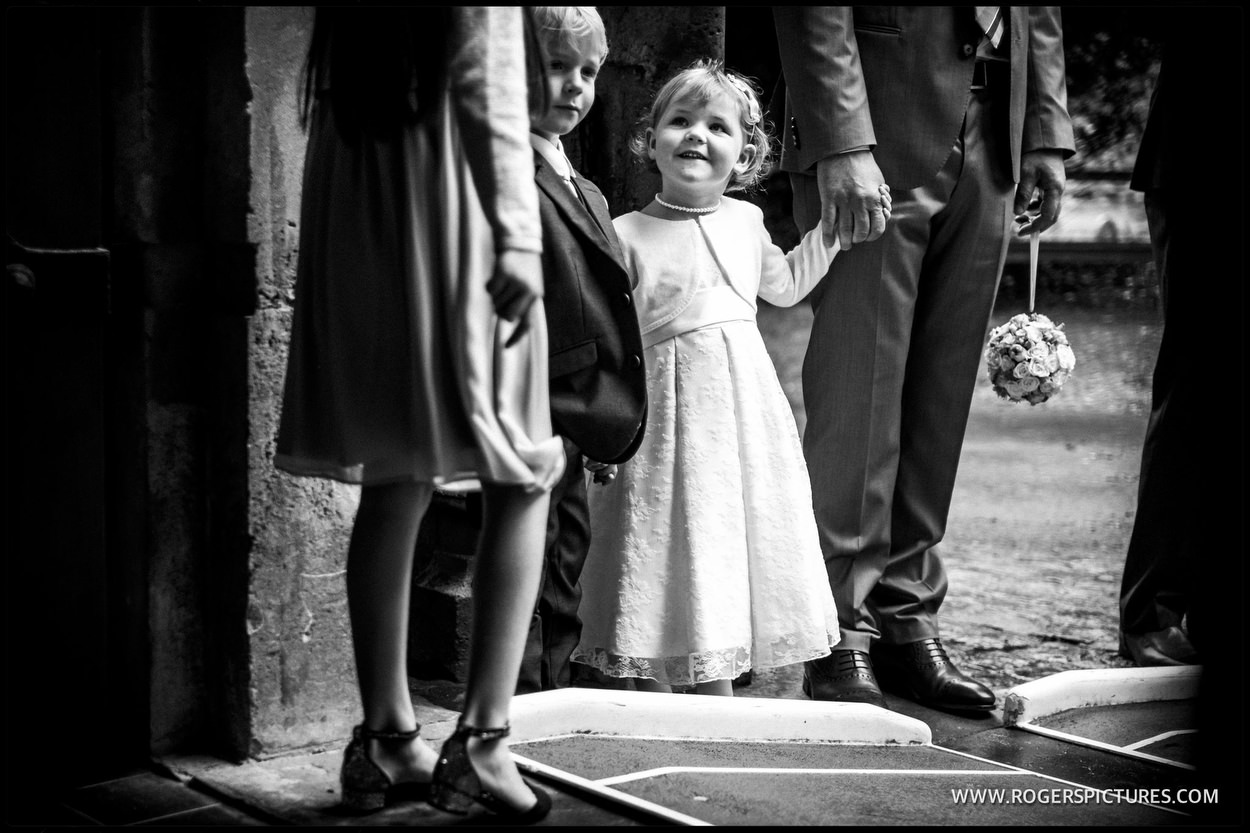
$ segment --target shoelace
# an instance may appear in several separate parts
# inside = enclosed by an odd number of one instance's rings
[[[916,652],[918,655],[923,652],[923,657],[918,656],[917,659],[925,663],[949,663],[950,661],[944,647],[940,641],[934,639],[930,640],[924,640],[919,643]]]
[[[872,666],[865,655],[857,651],[836,651],[834,674],[872,673]]]

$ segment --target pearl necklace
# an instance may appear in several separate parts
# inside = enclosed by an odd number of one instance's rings
[[[709,214],[718,210],[721,204],[720,199],[714,206],[699,208],[676,205],[667,202],[657,193],[654,198],[661,206],[674,211],[685,213],[700,215]]]

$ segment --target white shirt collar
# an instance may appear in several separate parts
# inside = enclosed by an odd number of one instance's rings
[[[562,144],[558,136],[552,141],[532,132],[529,135],[530,144],[544,159],[552,168],[557,175],[566,180],[570,180],[574,174],[572,167],[564,153]]]

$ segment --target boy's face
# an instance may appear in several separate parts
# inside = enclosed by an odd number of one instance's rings
[[[587,114],[595,99],[595,84],[602,58],[600,48],[592,36],[584,36],[566,41],[553,39],[543,43],[543,52],[546,63],[548,91],[550,102],[547,112],[531,121],[531,129],[549,139],[568,134]]]

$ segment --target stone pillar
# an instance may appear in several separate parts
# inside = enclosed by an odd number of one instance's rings
[[[350,487],[281,475],[272,466],[293,294],[305,136],[297,121],[297,92],[313,16],[311,7],[138,7],[106,10],[106,64],[110,101],[112,212],[107,244],[114,257],[118,410],[133,422],[113,437],[125,505],[113,534],[128,563],[138,564],[147,626],[132,648],[145,654],[148,747],[154,754],[198,751],[241,760],[346,737],[359,712],[343,583],[343,565],[358,493]]]
[[[250,176],[245,219],[247,239],[256,247],[253,293],[256,307],[240,334],[239,379],[246,387],[246,443],[242,445],[249,486],[238,507],[250,547],[248,578],[233,627],[244,635],[245,660],[237,668],[239,682],[245,684],[249,755],[258,756],[345,738],[361,717],[345,590],[346,555],[360,489],[320,479],[291,477],[274,469],[273,456],[280,411],[300,241],[299,214],[306,137],[298,121],[299,84],[314,17],[312,7],[247,7],[243,60],[250,92],[246,140]]]
[[[248,166],[247,112],[251,95],[247,84],[243,9],[138,7],[101,10],[110,174],[105,242],[113,256],[113,304],[111,312],[110,397],[115,415],[109,453],[114,467],[110,541],[117,563],[112,580],[124,587],[128,650],[139,672],[132,681],[147,709],[147,748],[155,754],[188,749],[238,756],[247,748],[247,654],[243,622],[249,551],[241,506],[250,490],[244,450],[247,442],[247,352],[241,334],[254,307],[254,248],[246,233]]]

